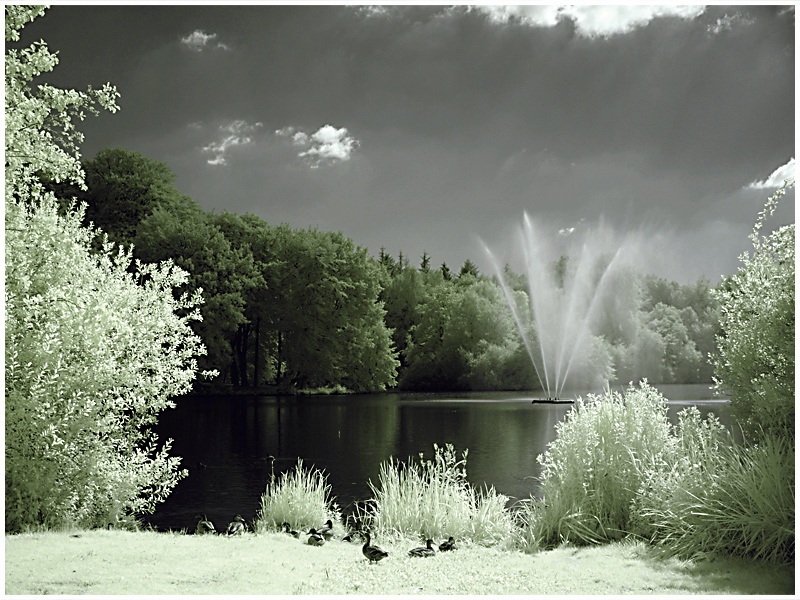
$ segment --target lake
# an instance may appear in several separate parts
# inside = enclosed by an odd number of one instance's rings
[[[459,456],[467,448],[467,478],[475,486],[489,485],[513,499],[526,499],[537,492],[536,478],[540,473],[537,457],[555,437],[555,426],[571,408],[570,404],[533,404],[531,399],[544,397],[536,392],[476,393],[391,393],[341,396],[196,396],[177,399],[177,408],[164,412],[156,429],[160,439],[173,438],[172,455],[183,457],[182,465],[191,472],[146,521],[159,530],[194,528],[198,513],[204,513],[219,526],[227,523],[238,513],[250,521],[259,509],[261,496],[274,469],[276,476],[293,468],[301,457],[304,465],[323,469],[339,507],[346,508],[355,500],[370,498],[369,480],[377,484],[380,464],[392,457],[404,461],[423,453],[426,459],[433,458],[433,444],[453,444]],[[708,385],[656,385],[669,402],[669,415],[674,424],[678,411],[694,403],[704,416],[712,411],[730,428],[727,401],[713,399]]]

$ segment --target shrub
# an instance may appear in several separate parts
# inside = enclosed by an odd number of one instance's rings
[[[111,85],[84,92],[32,83],[39,74],[52,70],[59,60],[42,41],[25,48],[6,48],[5,227],[5,415],[6,531],[43,527],[92,527],[130,523],[136,515],[153,511],[186,473],[178,468],[179,459],[168,456],[169,443],[160,444],[151,429],[161,411],[174,405],[168,398],[188,392],[197,370],[196,356],[206,353],[190,324],[199,317],[200,294],[178,295],[187,275],[170,263],[133,266],[130,252],[122,252],[100,238],[98,231],[82,227],[83,208],[60,204],[41,182],[73,184],[83,188],[84,177],[78,149],[83,137],[74,124],[101,107],[115,113],[117,92]],[[9,4],[6,10],[6,41],[19,41],[22,27],[44,13],[45,8]]]
[[[419,463],[412,462],[402,463],[391,459],[381,465],[378,486],[370,482],[374,495],[369,526],[385,535],[418,536],[425,538],[445,538],[450,536],[487,545],[510,541],[513,525],[510,513],[505,510],[506,497],[496,493],[493,487],[480,491],[472,487],[466,480],[466,460],[468,451],[464,451],[461,459],[457,460],[453,445],[447,444],[443,449],[434,443],[434,459],[425,461],[421,454]]]
[[[710,454],[711,458],[699,464],[687,461],[666,476],[661,486],[647,497],[651,504],[642,510],[643,517],[650,520],[652,527],[651,541],[662,545],[668,553],[693,559],[709,554],[732,554],[776,564],[794,564],[795,499],[794,494],[795,465],[793,441],[781,436],[766,435],[759,444],[746,446],[722,445]]]
[[[719,350],[714,358],[715,380],[719,389],[730,394],[733,413],[749,436],[758,436],[762,432],[793,436],[795,400],[795,245],[794,224],[782,227],[767,237],[760,239],[759,232],[766,217],[774,211],[778,200],[795,181],[791,180],[771,197],[759,217],[750,236],[754,246],[752,258],[745,253],[740,258],[743,264],[737,273],[723,281],[715,293],[721,303],[720,320],[722,333],[717,339]]]
[[[169,397],[188,392],[197,370],[196,357],[205,351],[190,328],[200,296],[175,298],[173,291],[185,282],[185,273],[167,263],[160,266],[138,264],[132,274],[130,253],[114,253],[107,243],[99,254],[89,251],[95,232],[80,226],[81,213],[77,209],[62,217],[53,198],[44,196],[31,205],[8,203],[7,212],[6,262],[5,379],[7,530],[16,531],[33,526],[103,527],[153,510],[185,474],[178,468],[179,459],[168,457],[170,443],[160,444],[151,428],[162,411],[175,405]]]
[[[692,406],[681,411],[678,415],[678,423],[664,460],[658,468],[651,464],[637,463],[641,484],[632,505],[630,532],[650,540],[655,540],[657,525],[652,518],[656,511],[669,511],[670,507],[687,499],[686,489],[699,489],[708,484],[725,465],[724,449],[733,444],[732,436],[712,413],[703,421],[697,408]]]
[[[301,458],[294,469],[283,474],[276,480],[274,472],[261,499],[261,506],[254,523],[254,528],[257,533],[279,529],[285,521],[293,528],[299,530],[307,530],[312,527],[318,527],[330,519],[335,523],[339,521],[339,511],[330,498],[331,486],[327,484],[326,477],[322,471],[315,469],[305,469]]]
[[[667,418],[666,400],[644,380],[637,389],[632,384],[624,394],[608,391],[602,396],[589,395],[587,402],[578,397],[574,408],[557,427],[557,438],[538,459],[543,468],[541,476],[541,499],[531,499],[523,513],[525,525],[521,537],[521,545],[529,550],[551,547],[566,541],[578,543],[597,543],[621,538],[631,526],[631,506],[647,472],[664,469],[674,452],[675,440],[670,436],[671,428]]]

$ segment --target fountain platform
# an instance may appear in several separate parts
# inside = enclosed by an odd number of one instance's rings
[[[531,404],[573,404],[575,401],[575,399],[565,399],[557,398],[539,399],[537,398],[532,400]]]

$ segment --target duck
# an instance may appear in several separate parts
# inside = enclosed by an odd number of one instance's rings
[[[309,531],[309,537],[307,541],[308,545],[317,546],[322,546],[325,542],[324,537],[318,534],[315,528],[311,528]]]
[[[216,533],[213,523],[206,518],[205,514],[201,515],[203,516],[198,515],[199,521],[196,527],[195,534],[205,534]]]
[[[359,538],[363,539],[363,537],[359,531],[351,531],[345,535],[342,539],[342,541],[349,542],[354,542],[359,541],[358,537]]]
[[[424,557],[428,557],[435,556],[436,552],[432,545],[434,540],[428,538],[426,541],[426,547],[420,547],[412,549],[408,552],[409,556]]]
[[[246,530],[245,522],[244,518],[237,514],[233,521],[229,523],[226,534],[229,536],[238,535],[243,535]]]
[[[299,532],[295,530],[291,530],[290,524],[287,522],[285,522],[281,525],[284,529],[285,533],[286,533],[296,538],[299,538]]]
[[[439,551],[448,551],[457,549],[457,546],[455,544],[454,536],[450,536],[448,540],[443,542],[439,546]]]
[[[330,540],[333,535],[333,525],[332,520],[329,519],[322,528],[318,529],[317,532],[318,534],[323,536],[326,540]]]
[[[384,558],[388,557],[388,552],[387,552],[378,546],[371,544],[370,531],[364,532],[366,540],[362,548],[362,552],[369,561],[371,563],[376,563]]]

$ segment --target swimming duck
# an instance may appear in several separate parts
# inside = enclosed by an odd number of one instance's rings
[[[443,542],[439,546],[439,551],[448,551],[457,549],[457,546],[455,544],[454,536],[450,536],[448,540]]]
[[[234,535],[243,535],[246,530],[245,521],[241,515],[236,515],[233,521],[229,523],[227,530],[227,535],[231,536]]]
[[[205,513],[201,516],[197,515],[200,519],[197,525],[195,532],[197,534],[203,534],[216,533],[213,523],[206,518]]]
[[[326,540],[330,540],[333,535],[333,525],[332,520],[329,519],[322,528],[318,529],[317,532],[318,534],[323,536]]]
[[[432,539],[426,539],[426,547],[420,547],[412,549],[407,553],[411,556],[422,557],[430,557],[436,555],[436,550],[432,547],[433,541]]]
[[[308,545],[317,546],[321,546],[325,543],[325,539],[320,535],[317,532],[313,527],[309,531],[309,537],[307,541]]]
[[[371,545],[370,533],[367,531],[363,533],[366,537],[366,541],[362,548],[362,552],[368,559],[371,563],[375,562],[375,563],[388,556],[388,552],[375,545]]]
[[[285,533],[291,535],[296,538],[299,538],[299,532],[295,530],[291,530],[290,524],[288,522],[284,522],[282,526],[283,526]]]

